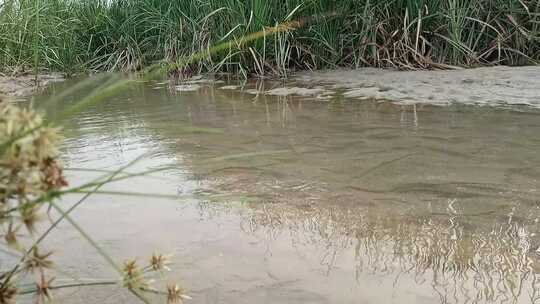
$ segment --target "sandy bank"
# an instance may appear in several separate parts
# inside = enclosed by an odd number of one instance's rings
[[[56,82],[63,81],[64,79],[63,75],[54,73],[55,74],[42,74],[37,77],[37,81],[35,75],[25,75],[14,77],[0,76],[0,96],[12,97],[21,96],[27,96],[33,94],[37,89],[45,87],[52,82]]]
[[[300,72],[294,78],[301,85],[320,85],[327,89],[342,92],[345,97],[364,99],[382,99],[402,103],[413,103],[448,104],[453,103],[476,104],[509,105],[528,105],[540,108],[540,66],[512,67],[501,66],[471,69],[435,71],[401,71],[366,68],[355,70],[334,70],[314,72]]]

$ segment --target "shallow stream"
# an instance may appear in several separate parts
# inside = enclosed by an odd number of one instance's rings
[[[219,88],[227,84],[198,84],[194,91],[179,92],[166,83],[141,83],[106,102],[91,106],[63,123],[65,138],[65,162],[72,185],[88,181],[145,155],[126,171],[135,172],[171,165],[173,169],[109,185],[74,212],[74,217],[117,261],[139,256],[142,263],[154,250],[174,254],[174,267],[167,277],[181,282],[193,299],[186,303],[491,303],[540,303],[540,110],[524,107],[400,105],[381,101],[348,99],[338,93],[325,99],[306,96],[271,96],[253,94],[255,89],[276,83],[248,83],[243,90]],[[57,249],[56,259],[62,261],[65,272],[58,275],[59,280],[70,278],[115,278],[115,273],[67,223],[52,235],[48,245]],[[56,300],[65,303],[131,303],[137,300],[120,288],[99,287],[60,292]],[[37,97],[34,104],[43,106],[52,117],[87,92],[52,103],[39,104],[44,97]],[[46,95],[57,94],[76,81],[54,85]],[[138,193],[126,197],[119,192]]]

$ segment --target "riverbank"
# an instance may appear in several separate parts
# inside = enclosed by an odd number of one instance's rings
[[[453,103],[491,105],[526,105],[540,108],[540,66],[511,67],[499,66],[482,68],[453,70],[421,71],[399,71],[384,69],[365,68],[354,70],[333,70],[314,72],[303,72],[296,75],[294,79],[302,85],[311,85],[318,84],[318,89],[335,92],[342,92],[344,97],[360,99],[371,99],[384,100],[407,104],[422,103],[441,105],[447,105]]]
[[[400,104],[422,104],[443,105],[458,104],[504,106],[511,106],[522,105],[540,108],[540,66],[529,66],[517,67],[498,66],[471,69],[402,71],[391,69],[364,68],[356,69],[342,69],[306,72],[298,72],[286,81],[276,82],[269,87],[263,87],[251,84],[237,86],[225,85],[218,88],[222,90],[239,90],[245,93],[254,95],[293,96],[306,99],[326,101],[338,98],[387,101]]]
[[[65,79],[63,75],[59,73],[51,73],[49,74],[41,74],[37,76],[29,74],[25,75],[15,76],[0,76],[0,96],[9,97],[7,98],[14,97],[28,96],[35,93],[42,88],[44,88],[50,84],[55,82],[59,82]]]
[[[186,80],[180,85],[175,87],[175,91],[197,91],[206,86],[212,86],[222,90],[235,90],[254,95],[297,96],[309,99],[328,100],[339,96],[361,100],[371,99],[404,104],[431,104],[435,105],[468,104],[500,106],[511,105],[523,105],[540,108],[540,66],[509,67],[505,66],[497,66],[471,69],[444,70],[402,71],[390,69],[365,68],[355,69],[341,69],[306,72],[298,72],[285,81],[276,81],[274,86],[262,89],[250,85],[251,81],[246,85],[232,85],[228,82],[205,79],[199,76]],[[65,80],[62,74],[52,73],[37,76],[25,75],[14,77],[0,76],[0,96],[17,97],[30,95],[52,83]]]

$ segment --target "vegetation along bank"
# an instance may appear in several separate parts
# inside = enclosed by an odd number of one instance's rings
[[[228,41],[234,42],[228,47],[184,68],[179,72],[192,74],[202,72],[233,72],[241,75],[286,76],[289,71],[341,67],[393,67],[404,69],[448,68],[454,66],[468,67],[490,65],[521,65],[536,64],[540,59],[540,0],[389,0],[194,0],[172,1],[150,0],[5,0],[0,5],[0,68],[3,74],[15,74],[24,71],[51,71],[68,73],[115,70],[137,70],[159,61],[172,62],[183,56],[206,51],[212,46]],[[240,46],[242,37],[293,20],[297,26],[289,30],[265,36],[253,42]]]

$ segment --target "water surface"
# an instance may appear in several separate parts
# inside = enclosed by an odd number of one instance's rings
[[[174,271],[167,276],[182,283],[193,298],[192,303],[540,303],[540,236],[540,152],[540,111],[523,107],[505,108],[453,105],[448,107],[401,105],[384,102],[349,100],[338,95],[324,101],[308,97],[275,97],[205,86],[194,92],[174,92],[168,85],[153,82],[139,84],[107,102],[91,106],[64,123],[66,166],[73,186],[101,175],[100,170],[113,170],[144,154],[144,158],[127,170],[134,172],[171,164],[174,169],[110,185],[106,190],[177,196],[173,197],[96,195],[73,213],[78,222],[118,261],[137,256],[142,262],[155,250],[174,254]],[[48,241],[51,247],[60,248],[55,257],[68,267],[59,278],[115,278],[115,274],[67,223]],[[98,288],[61,293],[57,299],[66,303],[132,303],[136,300],[119,288]],[[52,117],[77,99],[84,91],[72,97],[42,105]],[[74,83],[54,86],[48,94],[56,94]],[[248,84],[247,89],[276,83]]]

